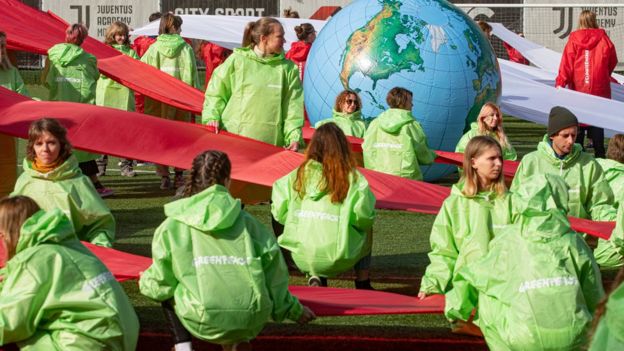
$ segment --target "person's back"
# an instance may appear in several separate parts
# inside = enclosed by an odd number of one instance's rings
[[[67,43],[62,43],[55,45],[48,50],[48,57],[51,64],[46,77],[46,84],[49,89],[49,100],[56,101],[66,101],[93,104],[95,103],[95,96],[96,84],[99,74],[95,56],[86,52],[78,45]]]
[[[572,230],[566,217],[568,188],[563,179],[557,176],[540,174],[529,178],[530,182],[512,196],[514,211],[517,215],[514,225],[508,226],[491,242],[488,254],[480,260],[465,267],[458,273],[479,291],[479,324],[489,346],[492,350],[567,350],[578,349],[585,344],[585,335],[599,300],[604,294],[599,270],[589,248],[580,235]]]
[[[4,278],[0,295],[1,337],[0,344],[17,343],[23,350],[134,350],[138,339],[139,323],[133,308],[123,289],[100,260],[77,240],[70,222],[60,210],[52,210],[48,212],[39,211],[24,223],[15,252],[15,256],[9,260],[3,274]]]

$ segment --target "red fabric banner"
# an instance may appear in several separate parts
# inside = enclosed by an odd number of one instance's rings
[[[141,273],[147,269],[152,264],[152,259],[147,257],[127,253],[113,249],[97,246],[87,242],[82,242],[93,254],[101,260],[104,264],[113,274],[116,279],[121,282],[127,280],[138,279]]]

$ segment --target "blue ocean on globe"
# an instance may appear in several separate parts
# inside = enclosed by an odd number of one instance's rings
[[[475,23],[458,8],[444,0],[357,0],[342,9],[328,21],[319,34],[312,47],[307,61],[304,82],[305,104],[308,115],[312,124],[331,117],[335,98],[343,89],[348,88],[358,91],[363,101],[362,112],[365,119],[373,118],[388,108],[385,99],[389,90],[398,86],[411,90],[413,94],[413,113],[425,131],[430,149],[453,151],[459,139],[475,119],[482,105],[487,101],[497,102],[501,89],[500,71],[491,45]],[[457,169],[447,165],[436,165],[423,168],[425,180],[435,180]]]

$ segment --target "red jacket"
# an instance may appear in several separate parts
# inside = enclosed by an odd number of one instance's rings
[[[567,87],[571,89],[593,95],[607,98],[611,98],[611,89],[610,87],[611,75],[618,61],[615,48],[613,44],[603,29],[581,29],[571,33],[570,37],[565,47],[559,69],[559,73],[556,79],[556,86]]]
[[[219,65],[223,63],[228,56],[232,53],[232,50],[227,49],[207,41],[202,43],[200,51],[201,59],[205,62],[206,70],[206,76],[204,88],[206,88],[213,72]]]
[[[285,57],[293,62],[299,67],[300,78],[303,82],[303,76],[305,64],[311,48],[312,44],[302,41],[297,41],[291,45],[290,50],[286,53]]]
[[[503,45],[506,50],[508,54],[509,58],[510,61],[526,65],[530,64],[529,63],[529,61],[517,50],[516,49],[505,42],[503,42]]]
[[[150,46],[156,41],[156,37],[142,36],[138,36],[134,41],[132,45],[132,49],[136,52],[139,57],[142,57]]]

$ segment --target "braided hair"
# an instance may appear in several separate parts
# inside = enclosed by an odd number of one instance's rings
[[[184,190],[184,196],[189,197],[202,191],[216,184],[225,186],[226,181],[230,179],[231,169],[231,163],[226,153],[215,150],[208,150],[196,156],[192,163],[192,167],[187,177]]]

